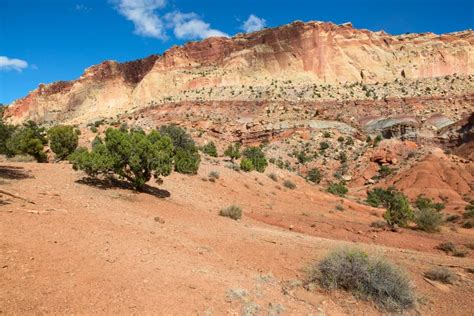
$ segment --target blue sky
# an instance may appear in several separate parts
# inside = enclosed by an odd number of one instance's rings
[[[336,23],[353,22],[355,28],[365,28],[376,31],[382,29],[392,34],[411,32],[427,32],[444,33],[474,28],[474,0],[401,0],[397,1],[371,0],[333,0],[329,1],[307,0],[111,0],[0,0],[0,103],[7,104],[33,90],[41,83],[48,83],[59,80],[70,80],[79,77],[85,68],[106,60],[128,61],[154,54],[160,54],[173,45],[214,35],[226,34],[231,36],[244,30],[253,30],[265,26],[272,27],[298,20],[308,20],[331,21]]]

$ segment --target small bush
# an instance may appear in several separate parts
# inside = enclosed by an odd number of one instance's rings
[[[59,125],[51,128],[48,131],[48,136],[51,150],[53,151],[58,159],[62,160],[68,157],[77,148],[79,139],[77,131],[71,126],[63,126]]]
[[[339,182],[341,183],[330,183],[326,191],[332,194],[337,195],[343,198],[348,191],[347,187],[345,186],[343,182]]]
[[[421,210],[424,209],[428,209],[430,208],[439,211],[443,210],[445,207],[446,206],[442,203],[436,203],[431,199],[427,198],[422,195],[419,195],[416,200],[415,202],[415,206],[419,209]]]
[[[315,168],[309,170],[308,175],[307,173],[306,179],[311,182],[318,184],[320,183],[322,179],[322,175],[319,169]]]
[[[415,222],[418,228],[424,231],[429,232],[434,232],[439,231],[439,226],[443,223],[443,218],[442,214],[438,211],[432,208],[422,209],[418,210],[415,214]]]
[[[274,173],[270,173],[268,176],[269,178],[276,182],[278,181],[278,176]]]
[[[98,130],[96,126],[94,125],[90,126],[90,128],[91,132],[96,133],[98,132]]]
[[[214,143],[215,142],[210,142],[208,143],[202,147],[202,151],[206,154],[212,157],[218,157],[217,149]]]
[[[386,202],[387,211],[384,213],[384,217],[387,222],[390,226],[397,225],[402,227],[406,227],[410,221],[414,219],[414,214],[412,209],[407,198],[403,193],[399,192],[395,192],[393,196],[390,200]]]
[[[387,222],[383,220],[378,220],[373,222],[370,224],[370,228],[371,227],[379,229],[383,229],[387,227]]]
[[[455,247],[454,243],[450,242],[441,242],[437,247],[437,249],[439,249],[447,253],[453,252],[455,248]]]
[[[329,143],[325,141],[321,141],[323,142],[320,142],[320,146],[319,147],[320,151],[324,151],[330,147]]]
[[[474,227],[474,219],[472,218],[465,220],[462,225],[463,228],[470,229]]]
[[[287,188],[292,190],[296,188],[296,184],[295,184],[290,180],[286,179],[288,180],[286,180],[283,182],[283,186]]]
[[[439,281],[446,284],[453,284],[457,279],[456,275],[445,267],[437,267],[433,269],[429,271],[428,271],[424,274],[427,278],[435,281]]]
[[[462,246],[458,246],[454,248],[453,253],[452,251],[453,256],[458,257],[465,257],[469,254],[469,250],[466,247]]]
[[[210,171],[208,175],[209,179],[209,180],[214,181],[218,179],[219,179],[220,175],[219,172],[214,170],[215,171]]]
[[[241,219],[242,215],[242,210],[239,206],[231,205],[231,206],[221,209],[219,213],[220,216],[228,217],[235,220]]]
[[[234,144],[230,144],[224,152],[224,155],[230,158],[232,162],[236,159],[238,159],[241,157],[240,148],[240,144],[238,143]]]
[[[254,169],[259,172],[263,173],[268,165],[268,163],[263,152],[261,148],[257,147],[249,147],[244,150],[242,154],[246,159],[251,161]]]
[[[378,258],[371,258],[363,251],[356,249],[342,249],[329,254],[325,259],[311,269],[309,273],[309,281],[312,282],[318,281],[324,289],[343,289],[351,292],[355,295],[364,299],[372,299],[382,308],[389,311],[400,311],[412,307],[414,303],[415,299],[410,282],[405,273],[395,266],[384,259]]]
[[[252,161],[250,159],[244,158],[243,160],[242,158],[240,165],[240,169],[246,172],[249,172],[255,169],[254,168]]]

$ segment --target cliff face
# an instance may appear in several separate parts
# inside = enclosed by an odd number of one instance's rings
[[[456,74],[461,76],[474,74],[474,32],[470,31],[441,35],[428,33],[392,36],[385,33],[354,29],[350,24],[338,25],[330,23],[311,22],[307,23],[295,22],[291,24],[250,34],[238,35],[232,38],[212,38],[199,42],[192,42],[180,47],[173,47],[161,56],[151,56],[144,59],[122,64],[110,61],[88,68],[80,78],[74,81],[42,85],[24,98],[18,100],[9,106],[5,114],[11,122],[16,123],[31,119],[41,122],[58,121],[67,121],[79,123],[102,117],[111,117],[126,111],[131,111],[151,105],[176,101],[176,97],[201,89],[229,87],[232,91],[228,98],[235,98],[234,92],[245,86],[253,87],[269,87],[277,80],[291,81],[295,86],[311,83],[318,84],[334,84],[359,81],[366,83],[389,82],[398,79],[421,79]],[[210,92],[202,95],[194,93],[188,100],[206,101],[215,98]],[[275,98],[286,98],[275,93]],[[225,94],[219,99],[227,99]],[[250,99],[241,95],[240,99]]]

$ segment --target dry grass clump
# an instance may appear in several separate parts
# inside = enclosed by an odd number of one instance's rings
[[[404,272],[394,265],[382,258],[372,258],[366,253],[358,249],[343,249],[333,252],[320,262],[314,265],[310,271],[308,277],[309,282],[319,282],[322,287],[326,289],[343,289],[351,292],[358,297],[365,299],[371,299],[375,301],[380,308],[389,311],[399,311],[411,308],[414,304],[415,298],[409,278]]]
[[[439,281],[446,284],[453,284],[457,279],[456,275],[448,269],[445,267],[437,267],[433,269],[429,271],[428,271],[424,274],[427,278],[435,281]]]
[[[290,180],[286,180],[283,182],[283,186],[287,188],[292,190],[296,188],[296,184],[295,184]]]
[[[242,210],[239,206],[233,205],[230,206],[222,209],[221,209],[219,213],[220,216],[228,217],[235,220],[241,219],[242,215]]]

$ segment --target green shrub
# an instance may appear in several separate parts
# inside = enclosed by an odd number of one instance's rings
[[[385,165],[383,165],[379,168],[378,172],[379,178],[384,178],[392,174],[392,169]]]
[[[332,194],[337,195],[343,198],[348,191],[348,190],[344,183],[342,182],[338,183],[330,183],[326,191]]]
[[[443,214],[438,211],[432,208],[425,208],[416,211],[414,220],[418,228],[424,231],[429,232],[435,232],[439,230],[439,226],[443,223]]]
[[[240,144],[238,143],[234,143],[236,144],[230,144],[224,152],[224,154],[225,156],[230,158],[232,162],[235,160],[240,158],[241,157],[240,148]]]
[[[113,174],[130,182],[136,190],[142,190],[146,182],[150,180],[153,174],[158,180],[161,176],[167,176],[171,173],[173,157],[173,146],[169,137],[161,135],[158,131],[153,131],[147,135],[143,132],[135,131],[125,131],[117,129],[109,128],[106,132],[104,143],[96,145],[90,152],[83,148],[78,149],[74,153],[70,155],[70,160],[73,164],[74,169],[85,171],[89,176],[94,177],[101,175],[109,176]]]
[[[181,149],[179,149],[175,152],[174,157],[175,171],[179,173],[186,174],[196,174],[199,168],[200,162],[200,157],[198,151],[192,151]]]
[[[346,144],[347,146],[351,146],[354,145],[354,140],[350,137],[349,136],[346,140]]]
[[[320,142],[320,146],[319,147],[320,151],[324,151],[330,147],[329,143],[325,141],[321,141],[323,142]]]
[[[296,184],[295,184],[290,180],[286,179],[288,180],[286,180],[283,182],[283,186],[287,188],[292,190],[296,188]]]
[[[331,137],[331,133],[328,131],[324,131],[323,133],[323,137],[326,138],[330,138]]]
[[[212,157],[218,157],[217,149],[214,143],[215,142],[210,142],[208,143],[202,147],[202,151],[206,154]]]
[[[245,158],[243,159],[242,159],[240,164],[240,168],[242,171],[249,172],[255,169],[254,168],[252,161],[249,159]]]
[[[415,297],[408,276],[396,266],[382,258],[374,258],[370,257],[363,251],[356,249],[342,249],[331,253],[318,264],[314,265],[309,271],[308,282],[314,282],[318,281],[324,289],[342,289],[353,293],[354,295],[363,299],[371,299],[376,302],[379,307],[389,311],[401,311],[412,307],[415,301]]]
[[[91,125],[90,128],[91,132],[96,133],[98,132],[98,130],[96,126],[95,125]]]
[[[322,179],[322,175],[319,169],[315,168],[309,170],[308,175],[307,173],[306,179],[314,183],[318,184],[320,183]]]
[[[393,187],[389,187],[388,189],[376,188],[370,191],[368,191],[368,195],[366,201],[369,205],[376,207],[383,206],[388,210],[384,213],[384,217],[388,224],[392,226],[396,224],[403,227],[406,227],[410,221],[414,219],[414,214],[409,202],[406,196],[402,193],[398,191]]]
[[[4,154],[6,155],[8,154],[7,145],[8,140],[9,140],[15,131],[15,127],[11,125],[5,124],[3,121],[3,110],[0,106],[0,154]]]
[[[343,163],[347,162],[347,154],[344,152],[340,152],[338,156],[339,161]]]
[[[406,227],[410,221],[414,219],[414,214],[409,202],[406,196],[402,192],[395,191],[392,196],[390,200],[384,202],[387,210],[384,214],[384,218],[390,226],[397,225],[402,227]]]
[[[474,200],[471,200],[467,206],[466,205],[465,210],[464,215],[463,213],[464,218],[474,218]]]
[[[419,209],[428,209],[430,208],[439,211],[443,210],[445,207],[446,206],[442,203],[436,203],[431,199],[427,198],[422,195],[419,195],[416,200],[415,202],[415,206]]]
[[[219,213],[220,216],[228,217],[235,220],[241,219],[242,215],[242,210],[239,206],[231,205],[231,206],[221,209]]]
[[[381,142],[383,138],[382,135],[377,135],[375,139],[374,140],[374,146],[376,146]]]
[[[167,136],[171,139],[174,149],[173,154],[174,152],[174,168],[176,172],[184,174],[196,174],[199,168],[200,162],[200,157],[197,146],[191,136],[182,128],[174,124],[164,125],[159,128],[159,135]]]
[[[337,140],[338,142],[343,143],[345,139],[343,136],[339,136]]]
[[[456,275],[445,267],[437,267],[433,269],[428,271],[424,274],[427,278],[432,280],[439,281],[446,284],[453,284],[457,279]]]
[[[242,153],[245,158],[251,161],[254,169],[259,172],[263,173],[268,165],[268,163],[263,152],[261,148],[257,147],[248,147]]]
[[[79,139],[77,131],[71,126],[64,126],[60,125],[50,128],[48,131],[48,136],[51,150],[53,151],[58,159],[62,160],[68,157],[77,148]]]
[[[47,159],[46,153],[44,151],[44,147],[47,143],[44,128],[40,128],[35,122],[30,121],[25,123],[21,128],[17,129],[12,133],[10,138],[6,141],[6,150],[8,156],[21,155],[28,155],[32,156],[39,162],[45,162]]]

